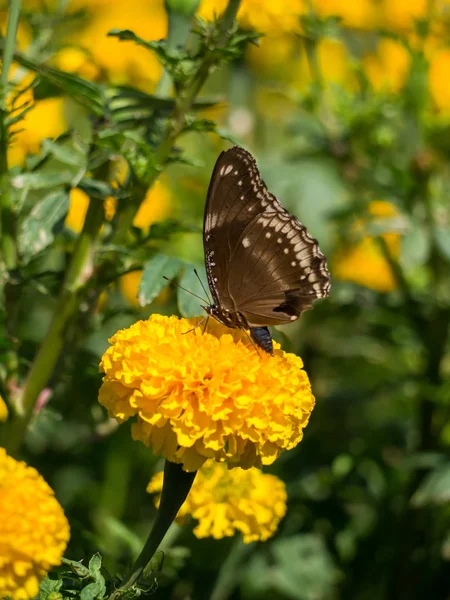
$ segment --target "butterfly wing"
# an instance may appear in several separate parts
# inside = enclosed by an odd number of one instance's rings
[[[298,318],[302,311],[310,308],[313,300],[328,295],[330,286],[326,260],[318,247],[316,240],[309,235],[305,227],[283,208],[275,196],[268,191],[260,175],[255,161],[249,153],[237,146],[219,155],[212,175],[207,198],[204,221],[204,245],[207,276],[214,302],[220,313],[242,315],[250,326],[259,326],[286,323]]]

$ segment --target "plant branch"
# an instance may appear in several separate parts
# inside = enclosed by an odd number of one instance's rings
[[[16,453],[21,444],[38,398],[50,379],[59,358],[65,340],[66,332],[74,316],[78,311],[83,290],[92,273],[92,263],[96,240],[101,228],[104,218],[104,212],[103,203],[97,199],[91,199],[89,205],[83,229],[76,243],[56,305],[53,317],[46,335],[33,362],[19,397],[15,399],[16,412],[6,433],[5,446],[10,454]]]
[[[147,180],[148,188],[153,185],[168,159],[176,141],[183,131],[185,118],[198,94],[206,81],[217,60],[215,52],[211,50],[206,56],[191,79],[189,86],[176,99],[176,103],[159,146],[155,153],[155,166],[154,171]],[[230,0],[220,22],[217,48],[224,47],[228,39],[240,5],[241,0]],[[114,241],[116,243],[123,243],[133,222],[135,216],[139,208],[139,204],[131,202],[122,213]]]
[[[6,36],[2,60],[2,71],[0,77],[0,203],[1,225],[1,245],[3,260],[6,270],[11,270],[15,268],[17,263],[16,223],[9,179],[7,154],[9,135],[7,121],[9,113],[7,106],[8,84],[8,77],[14,53],[17,29],[20,15],[21,0],[12,0],[10,4]]]

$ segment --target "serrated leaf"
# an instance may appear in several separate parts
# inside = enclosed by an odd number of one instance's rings
[[[58,593],[62,586],[62,580],[53,580],[46,577],[41,582],[39,586],[39,592],[36,600],[50,600],[50,595],[55,595],[55,593]]]
[[[80,600],[94,600],[98,598],[103,598],[105,591],[105,583],[102,577],[102,579],[91,583],[84,587],[81,591],[79,596]]]
[[[67,559],[63,557],[61,562],[65,565],[69,566],[72,571],[80,578],[84,578],[89,576],[89,569],[81,563],[79,561],[75,561]]]
[[[210,304],[209,300],[206,299],[204,290],[199,280],[195,274],[195,268],[204,285],[206,290],[208,290],[206,275],[203,265],[185,264],[183,273],[180,279],[180,285],[188,291],[177,289],[177,298],[178,308],[181,315],[188,318],[200,316],[203,313],[202,304]]]
[[[37,190],[49,188],[54,188],[57,186],[71,184],[76,174],[72,171],[60,169],[50,170],[51,169],[41,172],[20,174],[12,178],[12,183],[13,187],[20,190],[22,189]]]
[[[89,562],[89,571],[91,576],[96,580],[99,576],[100,571],[102,564],[102,559],[101,554],[97,553],[92,556],[92,557]]]
[[[111,37],[117,37],[121,41],[131,41],[135,43],[148,49],[153,49],[151,43],[136,35],[133,31],[129,30],[122,30],[117,28],[113,28],[115,29],[110,30],[107,35]]]
[[[34,206],[30,214],[22,221],[19,231],[19,246],[21,254],[25,261],[33,257],[38,253],[51,244],[55,236],[62,228],[64,220],[69,208],[69,194],[68,190],[59,190],[48,195]]]
[[[164,276],[170,279],[174,278],[180,269],[182,263],[179,259],[160,254],[158,254],[145,263],[143,273],[139,287],[138,294],[139,305],[144,306],[151,303],[169,283],[162,277]]]

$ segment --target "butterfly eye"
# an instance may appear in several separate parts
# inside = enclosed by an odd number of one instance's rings
[[[320,250],[317,241],[297,219],[281,206],[279,201],[266,187],[252,155],[242,148],[237,146],[221,153],[215,165],[209,186],[205,209],[203,237],[207,278],[213,301],[207,312],[229,327],[250,330],[253,339],[258,346],[271,353],[273,349],[272,340],[267,326],[284,324],[294,321],[306,310],[310,309],[314,300],[328,296],[330,289],[330,278],[325,257]]]

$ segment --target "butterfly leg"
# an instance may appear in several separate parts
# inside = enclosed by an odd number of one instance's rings
[[[251,336],[252,338],[258,346],[267,352],[272,355],[273,353],[273,347],[271,335],[267,327],[251,327],[250,330]]]

